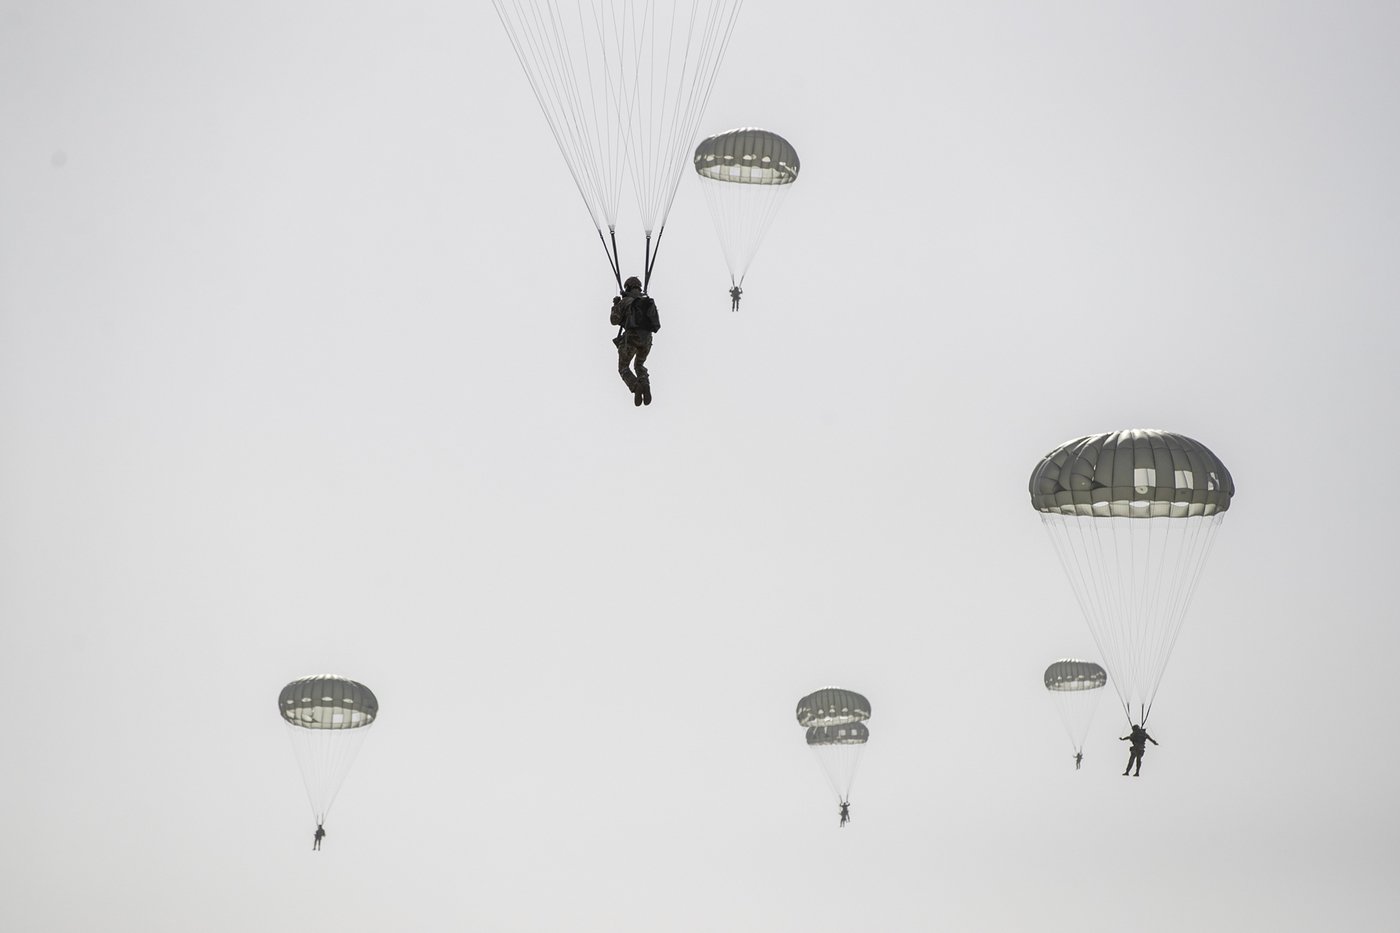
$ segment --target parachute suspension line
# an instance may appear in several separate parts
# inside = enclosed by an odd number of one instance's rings
[[[1129,701],[1115,671],[1109,666],[1116,657],[1116,640],[1112,639],[1113,631],[1100,632],[1100,627],[1092,623],[1093,619],[1106,617],[1107,611],[1103,601],[1105,587],[1091,585],[1091,579],[1085,572],[1091,570],[1088,560],[1079,560],[1073,546],[1069,523],[1073,517],[1042,512],[1041,518],[1061,566],[1071,583],[1072,590],[1084,616],[1089,623],[1090,632],[1101,657],[1105,662],[1127,719],[1132,722]],[[1084,535],[1084,526],[1076,520],[1082,551],[1086,556],[1091,553]],[[1056,534],[1057,528],[1064,531],[1063,536]],[[1076,560],[1071,565],[1070,556],[1075,556]],[[1092,605],[1090,600],[1096,601],[1097,605]]]
[[[824,773],[832,790],[840,801],[848,800],[860,762],[864,744],[832,745],[810,747]]]
[[[1222,515],[1148,518],[1065,515],[1049,513],[1041,515],[1058,557],[1076,595],[1130,723],[1133,719],[1132,706],[1137,704],[1141,722],[1149,713],[1208,557]]]
[[[636,120],[628,119],[628,143],[633,163],[633,179],[645,231],[663,226],[675,199],[679,184],[742,5],[742,0],[691,0],[683,50],[676,48],[680,16],[676,10],[668,22],[663,80],[649,84],[650,92],[644,106],[639,99],[641,87],[633,87],[633,106],[644,114],[645,127],[638,132]],[[647,69],[655,79],[659,70],[655,19],[633,39],[638,74]],[[643,66],[643,44],[649,46]],[[682,0],[673,0],[672,9],[679,6]],[[702,20],[700,6],[706,7]]]
[[[620,156],[625,146],[625,132],[616,116],[617,104],[623,96],[623,75],[615,74],[604,35],[610,28],[603,8],[593,3],[592,28],[585,22],[581,1],[578,5],[578,31],[574,34],[552,0],[493,0],[496,11],[583,201],[600,233],[604,224],[614,228],[626,159]],[[596,65],[589,53],[590,33],[598,38],[602,50]],[[611,30],[617,32],[617,14],[613,12]],[[599,96],[605,104],[600,111]]]
[[[619,293],[623,291],[619,262],[617,258],[617,250],[615,229],[610,227],[609,234],[613,243],[610,250],[608,240],[604,239],[601,229],[598,230],[599,236],[609,260],[609,264],[617,284]]]
[[[1175,579],[1168,584],[1175,597],[1168,608],[1168,619],[1175,618],[1178,622],[1163,633],[1163,644],[1160,649],[1161,661],[1148,696],[1144,721],[1150,710],[1165,669],[1166,661],[1170,658],[1180,633],[1185,616],[1197,588],[1214,543],[1216,533],[1225,513],[1217,513],[1212,516],[1183,520],[1191,524],[1181,532],[1191,538],[1182,548],[1182,556],[1174,570]]]
[[[552,134],[583,200],[601,233],[596,200],[600,203],[598,177],[591,164],[582,157],[585,151],[580,137],[588,131],[571,119],[565,105],[578,102],[577,86],[571,68],[566,75],[561,63],[557,64],[546,57],[542,36],[553,37],[555,51],[562,51],[567,58],[567,44],[562,38],[557,17],[553,17],[553,28],[545,31],[538,5],[532,5],[538,33],[525,33],[522,39],[504,13],[504,0],[493,0],[496,10]],[[521,2],[513,2],[516,16],[523,24],[524,20]],[[546,91],[552,92],[547,101]]]
[[[344,780],[357,755],[370,726],[347,729],[308,729],[288,724],[289,734],[303,777],[310,805],[319,826],[324,823]]]
[[[648,292],[649,284],[656,256],[659,251],[659,245],[665,229],[664,224],[657,234],[654,246],[649,232],[646,237],[646,253],[644,269],[643,292]]]
[[[1083,613],[1093,638],[1112,680],[1126,718],[1131,722],[1131,683],[1120,662],[1125,647],[1118,628],[1110,624],[1098,624],[1111,619],[1121,611],[1116,603],[1114,588],[1106,584],[1109,575],[1097,535],[1088,523],[1097,520],[1073,516],[1042,514],[1042,518]]]
[[[707,202],[733,283],[740,286],[785,198],[792,184],[769,185],[737,184],[700,176],[699,182]]]

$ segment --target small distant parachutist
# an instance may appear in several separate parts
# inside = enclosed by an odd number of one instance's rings
[[[373,692],[363,684],[335,674],[320,674],[299,678],[284,686],[278,696],[279,713],[286,726],[305,781],[305,791],[316,826],[313,838],[313,851],[320,851],[326,833],[324,825],[329,809],[362,741],[378,717],[379,703]]]
[[[848,801],[843,800],[840,805],[840,820],[839,827],[842,828],[850,821],[850,816],[849,809],[850,805]]]
[[[1091,661],[1069,658],[1065,658],[1054,662],[1046,668],[1043,677],[1045,687],[1065,728],[1074,751],[1075,770],[1081,770],[1084,743],[1096,708],[1103,694],[1108,675],[1101,665]]]
[[[697,145],[693,156],[694,167],[718,234],[731,282],[731,310],[738,312],[743,281],[769,228],[801,170],[800,158],[790,142],[773,131],[755,127],[740,127],[706,138]]]
[[[1150,741],[1154,745],[1160,744],[1148,734],[1142,725],[1132,725],[1130,736],[1120,737],[1120,741],[1130,741],[1130,755],[1127,766],[1122,776],[1128,776],[1129,771],[1133,771],[1133,776],[1139,776],[1143,757],[1145,753],[1145,744]],[[1132,770],[1136,762],[1136,771]]]

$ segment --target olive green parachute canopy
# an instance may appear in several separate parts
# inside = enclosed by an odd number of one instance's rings
[[[339,675],[313,675],[293,681],[280,690],[278,705],[300,767],[311,807],[318,825],[324,823],[339,790],[378,714],[378,702],[372,691],[362,684]]]
[[[827,687],[805,696],[798,702],[796,713],[798,723],[804,727],[838,725],[862,721],[870,718],[870,705],[868,700],[860,694],[837,687]]]
[[[1129,721],[1145,724],[1217,530],[1236,492],[1231,474],[1211,450],[1189,437],[1159,430],[1127,430],[1086,436],[1062,445],[1040,460],[1030,477],[1029,492],[1080,606]],[[1074,694],[1052,693],[1059,699]]]
[[[1224,465],[1206,446],[1188,437],[1164,431],[1138,429],[1090,435],[1066,443],[1045,456],[1034,469],[1029,485],[1033,508],[1041,512],[1083,516],[1138,518],[1208,516],[1227,511],[1234,492],[1233,480]]]
[[[806,734],[806,742],[809,746],[859,745],[866,743],[869,737],[868,727],[862,722],[854,722],[841,725],[813,726],[808,728]]]
[[[337,730],[354,729],[370,725],[375,720],[378,710],[377,699],[369,688],[355,681],[336,675],[313,675],[293,681],[281,690],[278,703],[280,712],[285,721],[292,725],[313,730]]]
[[[800,161],[795,150],[787,140],[775,133],[757,128],[738,128],[707,138],[697,146],[694,156],[695,171],[703,177],[718,181],[757,185],[787,185],[796,180],[800,170]]]
[[[1107,684],[1107,674],[1103,667],[1094,662],[1071,659],[1061,659],[1048,666],[1044,674],[1044,683],[1047,690],[1058,692],[1076,692],[1101,689]]]
[[[1085,738],[1103,694],[1108,678],[1105,669],[1095,662],[1073,659],[1062,659],[1050,664],[1044,672],[1044,684],[1076,752],[1082,756]],[[1082,519],[1056,517],[1066,521],[1077,521]],[[1076,769],[1080,759],[1076,757]]]

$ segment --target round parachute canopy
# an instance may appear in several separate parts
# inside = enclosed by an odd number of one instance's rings
[[[355,729],[370,725],[377,718],[378,702],[372,691],[362,684],[339,675],[314,675],[295,680],[283,688],[278,699],[279,710],[285,721],[291,725],[314,730],[336,730]]]
[[[1157,430],[1136,429],[1085,436],[1062,445],[1042,458],[1032,473],[1029,488],[1033,507],[1040,512],[1083,516],[1141,518],[1207,516],[1227,511],[1234,492],[1233,480],[1224,465],[1205,445],[1183,435]]]
[[[1031,499],[1052,542],[1129,720],[1145,723],[1217,531],[1236,491],[1229,471],[1209,449],[1189,437],[1157,430],[1130,430],[1081,437],[1058,447],[1039,461],[1029,481]]]
[[[841,725],[823,726],[813,726],[808,728],[806,734],[806,742],[808,746],[860,745],[867,743],[869,736],[868,727],[862,722],[854,722]]]
[[[839,725],[867,720],[870,715],[870,705],[868,700],[860,694],[837,687],[827,687],[805,696],[798,702],[796,713],[798,724],[805,727]]]
[[[1108,679],[1105,669],[1095,662],[1072,659],[1063,659],[1050,664],[1044,672],[1044,684],[1076,752],[1082,753],[1086,736],[1104,691]]]
[[[1102,689],[1107,684],[1107,674],[1103,667],[1094,662],[1070,659],[1061,659],[1048,666],[1044,674],[1044,682],[1046,689],[1055,692],[1078,692]]]
[[[695,150],[693,163],[712,217],[733,285],[741,287],[760,246],[783,201],[800,171],[800,162],[794,148],[781,136],[759,128],[739,128],[707,138]],[[736,293],[731,293],[734,310],[738,310]]]
[[[800,170],[800,161],[795,150],[787,140],[775,133],[757,128],[738,128],[707,138],[697,146],[694,156],[695,170],[701,177],[718,181],[754,185],[787,185],[796,180]]]

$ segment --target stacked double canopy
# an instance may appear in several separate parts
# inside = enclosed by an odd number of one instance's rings
[[[806,740],[839,800],[847,803],[869,731],[864,722],[870,718],[870,703],[863,695],[837,687],[827,687],[803,697],[797,704],[796,717],[799,725],[806,727]]]

